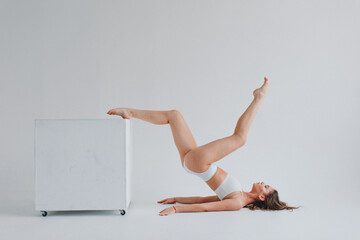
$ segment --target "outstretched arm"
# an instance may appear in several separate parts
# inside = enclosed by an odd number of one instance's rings
[[[178,203],[189,204],[204,203],[211,202],[220,201],[220,200],[217,195],[213,195],[215,196],[208,196],[204,197],[200,196],[188,197],[178,197],[168,198],[157,202],[160,203],[167,204]]]
[[[242,202],[237,199],[227,199],[222,201],[203,203],[186,205],[182,205],[174,206],[164,209],[158,214],[162,216],[164,215],[168,215],[180,212],[195,212],[216,211],[229,211],[240,210],[242,207],[241,203]]]
[[[175,198],[175,202],[179,203],[188,204],[205,203],[211,202],[220,201],[220,200],[217,195],[213,195],[215,196],[209,196],[201,197],[203,196],[189,197],[177,197]]]

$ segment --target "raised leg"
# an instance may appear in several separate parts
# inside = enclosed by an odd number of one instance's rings
[[[143,120],[151,123],[160,125],[163,124],[170,124],[171,129],[173,136],[175,144],[179,152],[182,165],[185,156],[189,151],[197,147],[196,142],[186,122],[181,113],[177,110],[162,111],[144,110],[137,109],[131,108],[116,108],[108,111],[108,115],[118,115],[124,118],[128,119],[135,118]]]
[[[236,135],[245,140],[246,140],[247,136],[247,135],[260,106],[263,100],[259,98],[255,97],[244,113],[241,116],[238,120],[236,127],[234,131],[234,135]]]
[[[245,144],[247,137],[248,132],[258,110],[266,94],[268,87],[268,81],[265,77],[264,83],[261,88],[256,89],[253,93],[254,99],[246,110],[242,115],[237,122],[235,130],[233,135],[220,139],[216,140],[192,150],[187,155],[185,160],[187,165],[191,170],[196,171],[203,171],[208,169],[208,165],[221,159],[229,154],[233,152]]]

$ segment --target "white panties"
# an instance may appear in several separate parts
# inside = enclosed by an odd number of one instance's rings
[[[217,170],[217,166],[216,166],[213,164],[211,164],[208,170],[204,172],[200,173],[197,173],[192,171],[186,167],[185,161],[184,160],[183,165],[184,169],[188,172],[197,176],[204,180],[205,182],[212,178],[215,174]]]

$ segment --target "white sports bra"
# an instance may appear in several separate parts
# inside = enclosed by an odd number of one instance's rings
[[[228,195],[233,192],[237,191],[241,191],[242,197],[242,202],[243,200],[243,190],[241,184],[234,178],[229,174],[228,173],[226,177],[224,180],[216,190],[213,191],[218,195],[218,196],[220,200],[221,200]]]

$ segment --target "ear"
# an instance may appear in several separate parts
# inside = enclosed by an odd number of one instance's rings
[[[259,194],[259,198],[261,201],[265,201],[265,197],[262,193],[260,196]]]

